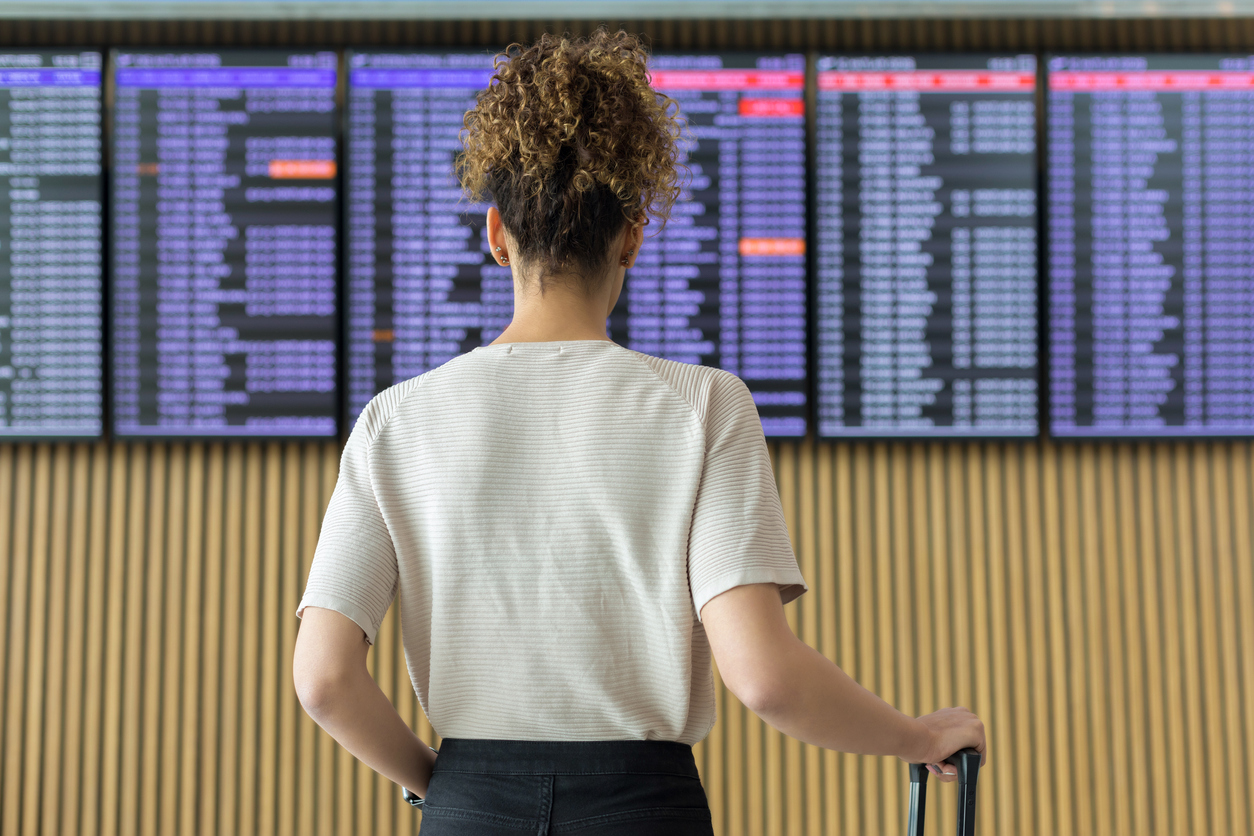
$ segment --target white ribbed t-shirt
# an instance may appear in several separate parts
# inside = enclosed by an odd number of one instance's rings
[[[479,348],[380,394],[365,408],[347,442],[298,615],[309,605],[338,611],[360,625],[371,643],[394,597],[398,604],[407,667],[420,703],[440,737],[564,741],[651,739],[696,743],[716,721],[710,651],[698,612],[716,594],[746,583],[776,583],[786,603],[806,590],[792,551],[756,407],[744,383],[722,370],[657,359],[602,340],[503,344]]]

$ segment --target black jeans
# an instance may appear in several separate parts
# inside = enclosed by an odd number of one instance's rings
[[[446,739],[442,742],[423,808],[421,836],[511,836],[561,834],[584,836],[713,836],[709,807],[689,745],[658,741],[555,742]]]

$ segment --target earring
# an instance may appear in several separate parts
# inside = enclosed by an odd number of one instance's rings
[[[621,262],[622,266],[628,266],[632,255],[634,254],[634,250],[630,250],[623,258]]]
[[[509,261],[508,256],[499,256],[500,263],[503,265],[508,265]],[[496,246],[493,251],[499,253],[503,249],[499,246]]]

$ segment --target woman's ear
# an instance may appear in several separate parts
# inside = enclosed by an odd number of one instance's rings
[[[486,232],[492,257],[497,263],[507,267],[510,263],[509,256],[509,249],[502,220],[498,209],[494,206],[488,208],[486,216]]]
[[[643,242],[643,226],[648,223],[646,218],[644,221],[633,224],[625,231],[623,251],[620,255],[620,265],[626,268],[633,267]]]

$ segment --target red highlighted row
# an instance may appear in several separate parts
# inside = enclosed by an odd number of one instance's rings
[[[1249,90],[1254,89],[1254,72],[1180,71],[1108,72],[1081,72],[1063,71],[1050,73],[1048,83],[1051,90],[1088,92],[1093,91],[1142,91]]]
[[[650,73],[651,84],[654,89],[662,91],[671,90],[718,91],[737,90],[800,90],[804,88],[804,73],[799,71],[778,71],[730,69],[726,70],[658,70]]]
[[[739,101],[739,112],[740,116],[757,117],[799,117],[804,116],[805,112],[804,100],[799,98],[746,98]]]
[[[853,92],[882,91],[963,92],[1022,92],[1035,90],[1036,76],[1031,72],[991,71],[961,71],[915,71],[869,72],[826,71],[818,73],[818,86],[820,91]]]

